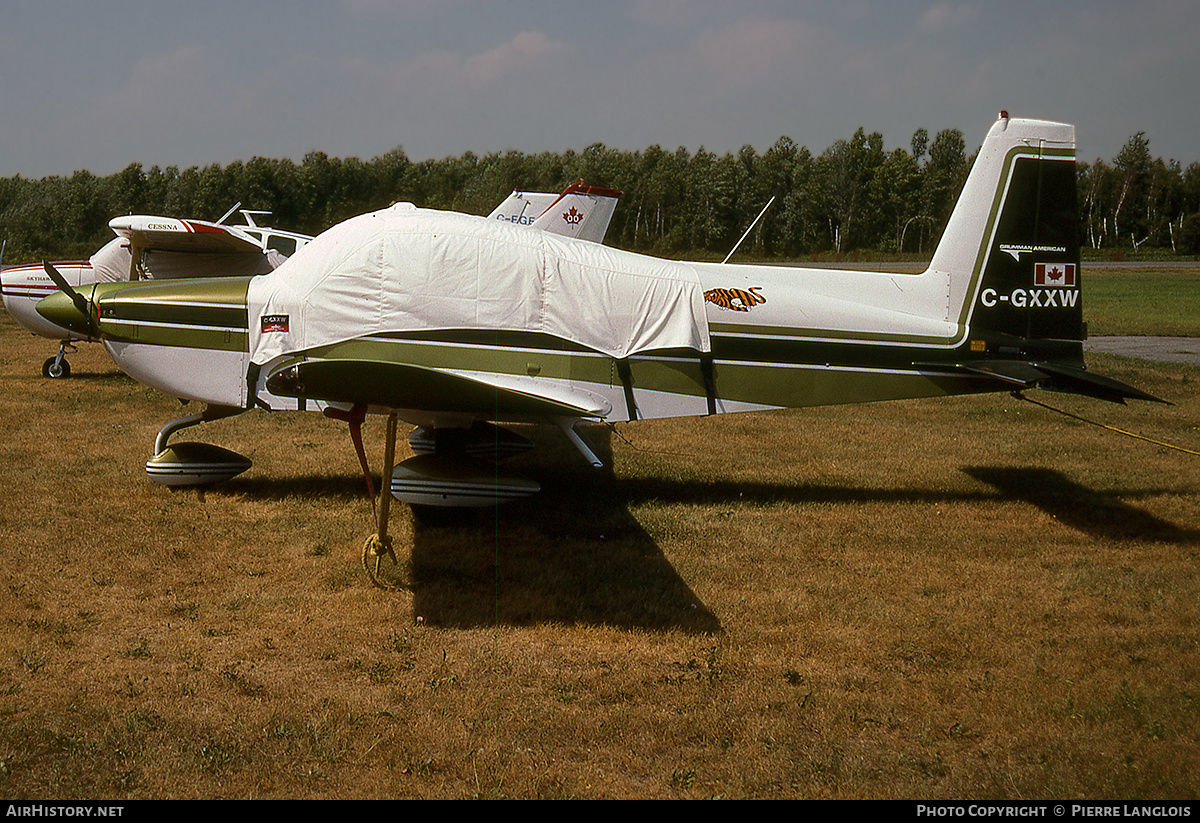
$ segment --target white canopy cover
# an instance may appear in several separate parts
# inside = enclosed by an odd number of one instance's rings
[[[251,360],[260,365],[282,355],[379,333],[457,329],[486,329],[539,332],[571,341],[616,358],[654,349],[687,348],[707,353],[711,348],[702,290],[697,272],[686,264],[656,259],[481,217],[423,209],[404,203],[340,223],[315,238],[274,271],[251,280],[248,296]]]

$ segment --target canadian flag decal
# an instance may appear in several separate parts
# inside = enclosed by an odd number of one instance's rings
[[[1077,266],[1073,263],[1036,263],[1035,268],[1035,276],[1034,285],[1043,286],[1077,287]]]

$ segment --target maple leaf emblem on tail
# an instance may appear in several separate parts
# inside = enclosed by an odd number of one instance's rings
[[[564,212],[562,216],[565,222],[571,225],[575,225],[581,222],[583,218],[583,214],[577,210],[576,206],[572,206],[568,212]]]
[[[1076,263],[1037,263],[1035,267],[1035,285],[1042,286],[1054,286],[1073,287],[1077,285]]]

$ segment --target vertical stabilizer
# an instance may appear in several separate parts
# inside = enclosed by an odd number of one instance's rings
[[[533,228],[599,243],[603,241],[621,191],[592,186],[584,186],[582,181],[566,189],[543,213],[533,224]]]
[[[487,217],[519,225],[529,226],[560,196],[555,193],[514,191]]]
[[[1081,276],[1076,199],[1075,142],[1074,126],[1042,121],[1009,119],[1003,112],[986,137],[929,268],[947,278],[949,320],[957,309],[969,352],[987,357],[1067,360],[1082,363],[1083,324],[1080,294]]]
[[[492,219],[498,219],[565,236],[602,243],[621,193],[617,190],[583,185],[582,180],[559,194],[515,191],[488,216]]]
[[[986,138],[927,273],[946,278],[949,320],[958,311],[959,344],[955,352],[958,370],[999,380],[1004,384],[1076,393],[1117,402],[1159,399],[1122,382],[1087,372],[1083,358],[1082,279],[1077,202],[1074,127],[1042,121],[1010,119],[1003,113]]]

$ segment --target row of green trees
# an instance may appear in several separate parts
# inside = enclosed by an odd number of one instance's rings
[[[1079,166],[1079,188],[1082,240],[1085,245],[1096,249],[1110,247],[1136,250],[1144,246],[1170,249],[1174,253],[1200,255],[1200,163],[1193,162],[1184,169],[1178,161],[1151,157],[1148,139],[1140,131],[1128,140],[1111,165],[1099,160]]]
[[[818,156],[784,136],[762,154],[751,146],[720,156],[704,149],[622,151],[597,143],[580,152],[525,154],[515,151],[413,162],[399,148],[368,161],[310,153],[300,162],[259,158],[223,166],[143,169],[138,163],[105,178],[81,170],[70,177],[0,178],[0,238],[6,239],[8,262],[87,255],[112,237],[106,223],[114,215],[139,213],[214,220],[234,205],[269,211],[274,226],[314,234],[341,220],[400,201],[485,215],[513,190],[558,191],[577,180],[624,191],[605,239],[610,245],[664,255],[726,254],[772,196],[776,202],[742,247],[741,255],[773,259],[855,253],[928,254],[943,228],[971,165],[960,130],[916,131],[907,149],[884,150],[882,134],[858,130],[851,138],[837,141]],[[1144,133],[1132,136],[1113,162],[1079,163],[1081,237],[1085,246],[1101,249],[1161,247],[1180,253],[1200,253],[1200,165],[1153,159]]]

